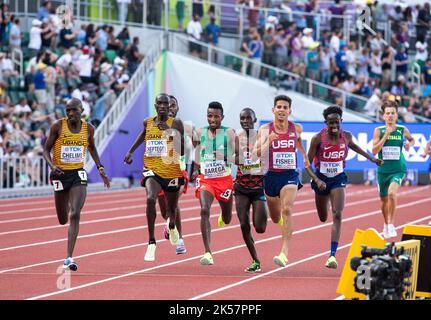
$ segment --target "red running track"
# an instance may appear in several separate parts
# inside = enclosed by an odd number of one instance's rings
[[[383,221],[376,187],[348,186],[340,243],[337,255],[339,268],[335,270],[324,268],[330,244],[331,217],[325,224],[319,221],[314,208],[314,195],[308,184],[299,192],[294,208],[294,233],[289,252],[289,265],[282,269],[272,262],[273,256],[278,254],[280,249],[280,231],[278,226],[270,222],[264,235],[253,232],[258,254],[262,264],[262,272],[255,274],[248,274],[243,271],[252,261],[243,242],[236,213],[230,225],[222,229],[215,227],[219,210],[217,204],[213,206],[211,221],[213,227],[212,246],[215,264],[211,266],[201,266],[199,260],[204,251],[200,231],[199,203],[192,189],[180,199],[183,223],[183,233],[188,253],[176,256],[174,247],[162,237],[163,221],[159,214],[156,223],[157,250],[155,263],[143,261],[148,238],[145,214],[145,198],[143,189],[89,194],[82,214],[80,233],[75,250],[75,259],[79,265],[79,270],[66,278],[67,274],[61,274],[59,270],[66,253],[67,235],[67,226],[60,226],[57,221],[52,197],[0,201],[0,299],[171,299],[175,300],[196,299],[257,300],[298,299],[334,299],[338,297],[336,288],[355,229],[374,227],[381,232]],[[400,188],[396,221],[399,235],[396,241],[401,238],[402,225],[413,223],[427,223],[431,218],[431,205],[430,186]],[[70,288],[58,289],[65,285],[70,283]]]

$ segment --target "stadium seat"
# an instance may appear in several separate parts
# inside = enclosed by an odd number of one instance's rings
[[[105,53],[106,58],[112,63],[117,56],[117,54],[115,50],[107,50]]]

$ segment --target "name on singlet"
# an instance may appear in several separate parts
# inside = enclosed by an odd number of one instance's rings
[[[84,146],[68,146],[62,145],[61,148],[61,155],[60,159],[62,163],[80,163],[84,162]]]
[[[320,162],[320,173],[321,173],[328,177],[333,177],[343,172],[344,170],[343,165],[343,161],[333,162],[322,162],[324,161]]]
[[[204,176],[207,178],[212,178],[223,177],[226,173],[226,165],[224,161],[222,160],[216,160],[218,161],[204,162],[203,165]]]
[[[276,169],[283,169],[285,170],[296,169],[296,156],[295,152],[274,152],[273,155],[273,168]]]
[[[382,159],[385,160],[400,160],[401,148],[397,146],[384,146],[382,149]]]
[[[160,157],[167,156],[168,153],[167,148],[167,140],[147,140],[146,144],[145,155],[147,157]]]
[[[241,171],[243,174],[247,174],[256,175],[261,174],[261,163],[259,159],[258,159],[255,161],[252,160],[249,153],[248,152],[244,152],[244,158],[243,162],[244,162],[241,166]]]

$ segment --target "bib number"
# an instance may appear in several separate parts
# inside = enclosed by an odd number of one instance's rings
[[[78,174],[82,182],[83,181],[87,181],[87,175],[86,171],[82,170],[77,172],[79,173]]]
[[[145,152],[145,156],[148,157],[166,157],[168,153],[167,150],[167,140],[148,140],[146,141]]]
[[[60,191],[64,190],[64,188],[62,182],[59,180],[54,180],[52,181],[53,185],[54,191]]]
[[[196,183],[195,184],[196,188],[200,188],[200,179],[202,178],[196,178]]]
[[[232,191],[231,189],[227,189],[227,190],[220,194],[220,197],[227,200],[231,197]]]
[[[142,175],[145,177],[150,177],[155,176],[154,172],[151,170],[146,170],[142,172]]]
[[[321,162],[320,165],[320,173],[321,173],[328,177],[333,177],[343,172],[343,162],[341,161],[337,162]]]
[[[383,160],[400,160],[400,154],[401,152],[400,147],[388,146],[382,148],[382,156]]]
[[[226,175],[226,165],[224,161],[220,160],[216,161],[206,162],[203,163],[203,168],[204,176],[207,178],[213,178],[222,177]]]
[[[274,152],[273,155],[273,168],[276,169],[283,169],[285,170],[296,169],[296,156],[295,152]]]
[[[178,187],[178,178],[177,178],[170,180],[170,181],[168,185],[168,187]]]

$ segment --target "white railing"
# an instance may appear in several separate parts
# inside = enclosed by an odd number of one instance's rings
[[[40,187],[49,185],[49,168],[45,160],[42,156],[26,157],[28,156],[12,157],[4,156],[6,157],[0,157],[0,172],[1,180],[0,189]]]

